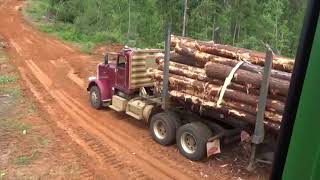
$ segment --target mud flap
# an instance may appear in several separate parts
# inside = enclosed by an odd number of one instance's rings
[[[241,136],[241,142],[250,142],[251,141],[251,137],[249,133],[245,131],[241,131],[240,138]]]
[[[207,142],[207,157],[209,157],[213,155],[221,153],[220,143],[220,139],[216,139],[210,142]]]

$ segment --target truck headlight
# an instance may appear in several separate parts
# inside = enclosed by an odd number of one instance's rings
[[[92,76],[88,78],[89,81],[93,81],[97,79],[96,78],[95,76]]]

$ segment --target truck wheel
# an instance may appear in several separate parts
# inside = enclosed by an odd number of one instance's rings
[[[179,117],[175,114],[170,112],[163,112],[155,115],[151,118],[149,129],[152,137],[159,144],[167,146],[167,145],[171,145],[175,142],[176,130],[180,125],[180,121]]]
[[[92,107],[94,107],[96,109],[101,109],[102,107],[101,94],[99,88],[96,86],[92,86],[90,89],[90,99]]]
[[[207,153],[206,144],[209,138],[212,137],[212,131],[204,124],[200,122],[193,122],[184,125],[179,128],[177,132],[176,139],[178,148],[181,154],[193,161],[196,161],[201,160],[205,158]]]

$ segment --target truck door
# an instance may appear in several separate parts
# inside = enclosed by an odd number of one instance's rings
[[[117,88],[124,91],[127,89],[127,79],[126,74],[128,63],[126,56],[120,55],[119,54],[118,58],[115,71],[116,71],[116,75],[115,77],[116,81],[115,83]]]

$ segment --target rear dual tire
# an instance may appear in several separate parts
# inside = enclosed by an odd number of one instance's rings
[[[193,161],[197,161],[202,160],[207,157],[207,149],[206,145],[209,138],[212,137],[212,132],[208,127],[208,126],[200,122],[193,122],[184,125],[179,128],[176,135],[176,140],[178,148],[181,154],[187,158]]]
[[[175,143],[176,132],[177,128],[181,125],[179,117],[175,114],[170,112],[163,112],[155,115],[151,118],[150,123],[149,129],[153,140],[162,145],[166,146],[171,145]]]
[[[201,122],[194,122],[186,124],[182,126],[179,117],[174,113],[167,112],[163,112],[155,115],[151,118],[150,123],[149,129],[153,140],[162,145],[166,146],[174,144],[176,142],[178,148],[181,154],[187,158],[193,161],[197,161],[202,160],[207,157],[207,142],[210,137],[212,137],[212,132],[207,125]]]

